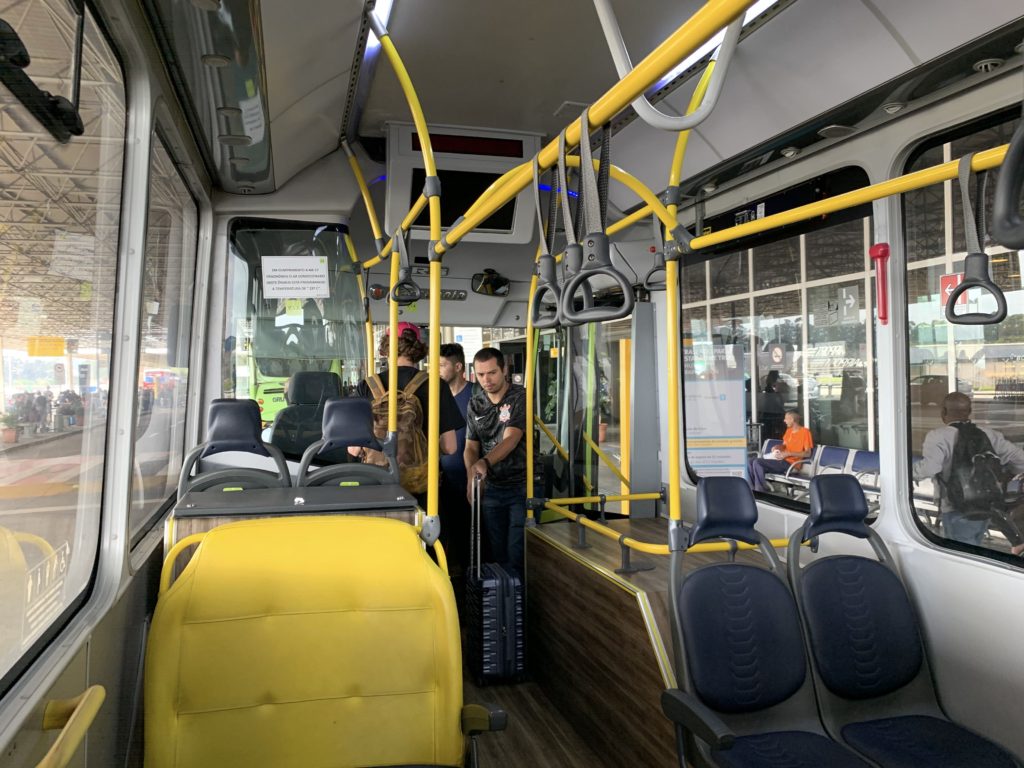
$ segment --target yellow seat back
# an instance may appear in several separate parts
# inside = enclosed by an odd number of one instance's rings
[[[415,764],[462,766],[465,743],[461,732],[462,668],[459,628],[451,584],[425,552],[414,528],[403,522],[383,518],[307,517],[251,520],[222,526],[209,532],[176,582],[159,598],[150,633],[145,672],[145,764],[147,768],[219,768],[387,766]]]

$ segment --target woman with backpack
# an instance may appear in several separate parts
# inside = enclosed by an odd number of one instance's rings
[[[402,322],[397,325],[398,341],[398,360],[397,379],[399,388],[398,399],[398,460],[401,484],[408,491],[414,494],[422,507],[426,508],[427,478],[427,420],[429,397],[428,373],[417,368],[427,352],[418,327],[411,322]],[[385,365],[384,369],[362,381],[356,389],[355,395],[371,401],[373,405],[375,435],[382,440],[387,436],[389,372]],[[453,454],[457,449],[456,431],[465,426],[465,421],[448,387],[444,385],[440,387],[439,425],[441,454]],[[388,462],[381,452],[362,449],[360,457],[364,462],[386,466]],[[391,337],[387,331],[379,344],[378,355],[386,361],[389,357]]]

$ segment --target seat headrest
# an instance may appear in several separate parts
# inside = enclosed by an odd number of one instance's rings
[[[867,504],[862,487],[855,476],[843,474],[817,476],[810,481],[810,513],[806,524],[804,538],[809,539],[826,532],[841,532],[861,538],[868,538],[870,530],[865,521],[868,511]]]
[[[286,399],[289,405],[317,405],[324,400],[341,396],[341,386],[339,377],[336,373],[328,371],[324,372],[316,371],[301,371],[293,375],[289,381],[286,390]]]
[[[209,409],[206,447],[202,454],[204,458],[220,452],[237,451],[252,453],[264,456],[270,455],[264,446],[261,434],[262,423],[259,407],[253,399],[213,399]]]
[[[689,545],[713,539],[730,539],[758,545],[760,539],[754,528],[757,521],[757,510],[752,491],[744,477],[703,477],[697,485],[697,522],[690,531]]]
[[[357,447],[365,447],[380,451],[381,447],[374,433],[374,425],[371,401],[357,397],[331,399],[325,404],[322,425],[322,434],[324,443],[319,452],[321,454],[338,448]]]

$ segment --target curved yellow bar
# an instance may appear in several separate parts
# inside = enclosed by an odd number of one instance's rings
[[[92,685],[76,698],[50,701],[46,704],[43,716],[42,730],[61,729],[61,733],[43,759],[38,763],[36,768],[66,768],[82,742],[95,717],[105,700],[106,692],[102,685]]]
[[[945,181],[957,178],[959,159],[938,165],[787,211],[696,238],[690,244],[694,251],[810,219],[816,218],[889,196],[901,194]],[[978,153],[972,158],[971,169],[976,172],[995,168],[1003,162],[1009,145],[1005,144],[998,147]]]
[[[670,231],[679,224],[666,206],[661,202],[653,191],[637,178],[617,166],[613,165],[609,168],[611,178],[621,183],[635,193],[659,219],[666,228]],[[566,164],[571,167],[579,167],[581,159],[577,156],[566,157]],[[599,166],[599,160],[592,161],[596,170]]]
[[[624,484],[628,487],[631,484],[629,480],[611,460],[607,455],[584,429],[581,433],[587,443],[590,447],[615,476]]]
[[[162,567],[158,594],[161,595],[166,592],[170,585],[174,564],[179,554],[188,547],[194,545],[199,544],[205,536],[207,532],[202,532],[189,535],[175,543],[165,557]]]
[[[434,541],[433,548],[438,566],[447,577],[449,571],[445,551],[439,539]]]
[[[593,126],[603,125],[644,92],[669,70],[751,6],[755,0],[708,0],[701,8],[645,58],[629,73],[592,104],[588,110],[589,123]],[[446,235],[448,247],[437,241],[434,252],[441,255],[532,182],[532,164],[525,163],[510,171],[495,183],[498,191],[473,206],[472,215],[466,215],[463,221],[449,230]],[[557,162],[558,142],[554,139],[537,154],[539,167],[544,171]],[[577,119],[566,128],[566,147],[571,148],[579,144],[581,131],[581,120]]]
[[[345,152],[361,193],[375,240],[379,241],[383,236],[378,218],[372,198],[357,158],[346,140],[342,145]]]
[[[388,388],[388,434],[395,434],[397,430],[397,394],[398,386],[397,381],[398,355],[397,332],[399,312],[398,304],[394,301],[392,293],[399,279],[400,261],[400,255],[396,249],[391,255],[389,290],[389,344],[388,367],[389,379],[387,384]]]
[[[649,554],[662,555],[670,555],[668,544],[656,544],[638,541],[629,537],[621,537],[621,534],[599,523],[565,509],[548,501],[545,505],[545,508],[552,511],[604,536],[618,541],[631,549]]]
[[[648,217],[651,213],[651,206],[645,205],[622,219],[611,224],[606,230],[606,234],[610,236],[628,228],[640,221]]]
[[[542,420],[538,419],[534,415],[534,422],[542,430],[552,443],[559,454],[564,460],[568,461],[569,456],[567,451],[560,443],[554,434],[550,430]]]
[[[402,232],[406,232],[427,204],[427,199],[421,194],[401,223],[400,228]],[[364,268],[369,269],[381,263],[390,257],[391,250],[393,243],[393,237],[385,243],[382,252],[363,263]]]
[[[373,341],[373,331],[372,316],[366,298],[366,294],[364,282],[361,276],[357,273],[357,279],[359,287],[360,298],[366,308],[366,317],[364,322],[367,346],[366,348],[367,362],[367,376],[373,373],[372,367],[374,358]],[[346,245],[351,261],[356,265],[360,264],[353,242],[350,235],[346,233],[345,238]]]
[[[677,137],[672,163],[670,170],[669,187],[677,186],[680,180],[688,139],[692,129],[680,131]],[[694,113],[701,105],[716,64],[715,60],[711,60],[708,64],[697,85],[688,105],[687,115]],[[671,205],[670,210],[674,209],[675,205]]]

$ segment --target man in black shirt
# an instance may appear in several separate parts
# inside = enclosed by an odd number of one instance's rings
[[[464,459],[469,479],[468,495],[472,493],[472,479],[474,475],[484,478],[486,483],[481,510],[482,526],[487,538],[493,560],[516,572],[522,573],[524,557],[524,528],[526,513],[526,446],[523,438],[526,427],[526,405],[525,390],[521,385],[509,384],[506,378],[504,357],[498,349],[483,348],[474,356],[474,368],[477,381],[482,389],[470,400],[467,410],[467,427]]]

